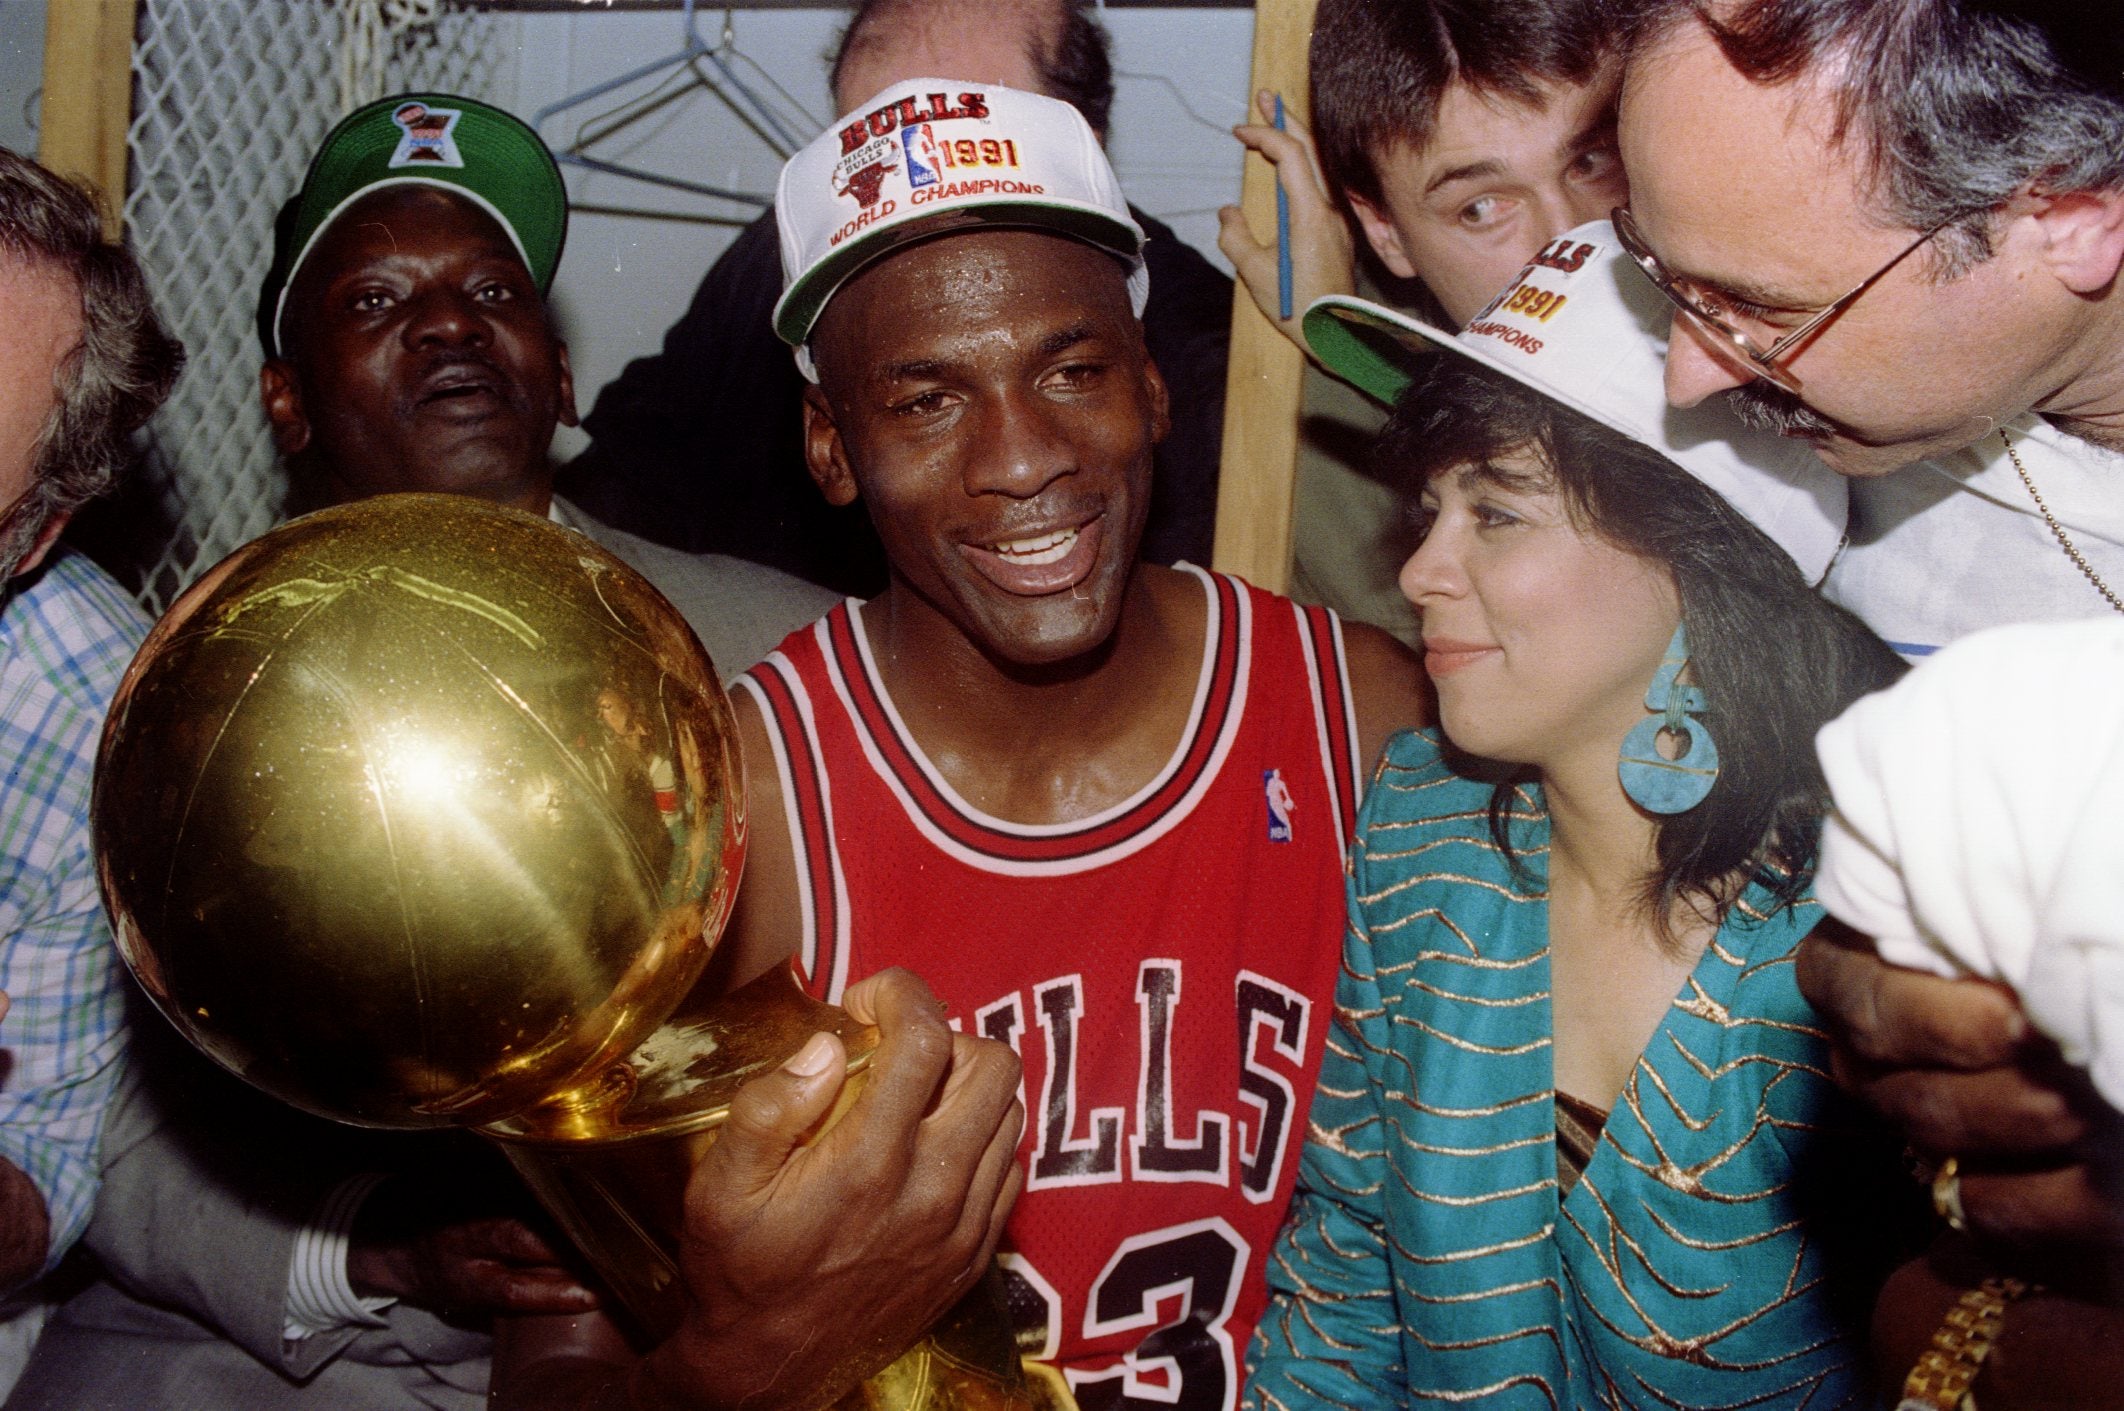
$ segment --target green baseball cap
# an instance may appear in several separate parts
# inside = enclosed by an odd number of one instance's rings
[[[324,230],[353,202],[377,188],[406,184],[436,186],[466,196],[495,219],[512,240],[542,293],[550,287],[565,243],[568,196],[557,165],[538,133],[514,115],[475,100],[441,93],[402,93],[368,104],[343,119],[324,139],[297,193],[281,210],[275,224],[274,257],[261,291],[257,329],[267,356],[278,356],[285,296],[304,260]]]

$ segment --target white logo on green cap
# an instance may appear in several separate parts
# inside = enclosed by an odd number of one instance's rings
[[[402,131],[403,135],[387,164],[388,168],[431,167],[461,168],[465,165],[451,133],[461,116],[460,110],[433,108],[416,101],[408,101],[393,111],[392,120]]]

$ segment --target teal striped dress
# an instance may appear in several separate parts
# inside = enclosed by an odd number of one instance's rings
[[[1751,887],[1696,965],[1628,1081],[1581,1181],[1558,1202],[1546,900],[1516,882],[1488,832],[1489,785],[1453,773],[1430,734],[1405,734],[1392,742],[1366,803],[1353,856],[1344,971],[1292,1213],[1269,1267],[1273,1301],[1252,1345],[1248,1406],[1706,1407],[1819,1408],[1868,1404],[1860,1358],[1866,1308],[1885,1251],[1849,1250],[1852,1160],[1893,1162],[1880,1142],[1850,1139],[1849,1110],[1828,1077],[1824,1040],[1793,980],[1792,950],[1820,914],[1812,901],[1780,910]],[[1535,879],[1544,869],[1549,828],[1537,788],[1524,788],[1512,806],[1512,840]]]

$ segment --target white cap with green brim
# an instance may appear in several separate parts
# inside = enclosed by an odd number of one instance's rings
[[[1443,348],[1494,370],[1655,450],[1710,487],[1790,555],[1811,584],[1821,581],[1842,540],[1848,513],[1847,484],[1801,441],[1744,426],[1724,406],[1671,407],[1665,398],[1664,365],[1670,305],[1621,248],[1608,221],[1598,221],[1569,232],[1543,249],[1514,282],[1456,334],[1359,298],[1330,295],[1307,308],[1302,328],[1311,351],[1330,371],[1391,406],[1409,386],[1419,359]]]
[[[1097,138],[1077,109],[1060,100],[990,84],[921,77],[896,83],[875,96],[786,162],[775,201],[786,287],[772,315],[776,334],[793,346],[806,377],[817,380],[806,345],[819,315],[836,291],[861,268],[906,244],[948,232],[1024,227],[1061,233],[1109,251],[1127,263],[1133,307],[1140,317],[1148,296],[1148,274],[1141,255],[1144,238]]]

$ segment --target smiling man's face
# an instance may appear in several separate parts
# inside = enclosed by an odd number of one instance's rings
[[[1113,634],[1134,565],[1149,497],[1152,449],[1167,427],[1166,390],[1144,347],[1121,267],[1113,257],[1064,236],[1012,230],[935,238],[880,261],[837,291],[821,318],[812,345],[824,381],[807,402],[807,440],[813,474],[836,503],[865,499],[887,553],[895,586],[991,658],[1024,666],[1063,662],[1097,648]]]
[[[287,358],[268,363],[262,380],[266,406],[283,454],[314,458],[332,502],[397,491],[463,493],[542,512],[551,494],[546,452],[556,422],[576,423],[565,348],[554,338],[539,289],[503,228],[470,200],[433,187],[405,185],[382,189],[357,201],[325,230],[305,260],[289,295]]]

